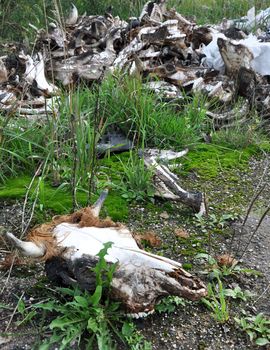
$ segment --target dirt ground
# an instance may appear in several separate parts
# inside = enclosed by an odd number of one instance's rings
[[[269,204],[269,186],[270,174],[267,170],[268,160],[264,158],[259,160],[252,160],[248,169],[243,173],[239,174],[239,179],[250,178],[250,183],[254,191],[259,182],[265,183],[266,187],[258,200],[259,204],[255,205],[243,229],[240,221],[232,223],[227,229],[227,234],[215,236],[215,254],[231,251],[240,261],[242,266],[262,271],[262,276],[239,274],[226,278],[226,288],[233,288],[238,285],[243,289],[253,292],[255,296],[247,301],[229,300],[230,320],[224,324],[217,323],[202,303],[193,303],[187,302],[185,306],[179,306],[171,313],[156,313],[144,319],[135,321],[138,328],[142,333],[152,344],[153,350],[178,349],[186,350],[191,349],[205,350],[228,349],[240,350],[257,349],[255,345],[250,342],[246,334],[239,329],[234,320],[234,316],[241,314],[241,310],[245,310],[248,314],[255,315],[261,311],[270,317],[270,300],[269,296],[270,288],[270,216],[267,214],[256,234],[251,238],[255,228],[259,221],[263,212]],[[22,298],[26,306],[46,298],[46,292],[52,287],[45,277],[42,263],[31,266],[18,265],[7,271],[1,270],[1,277],[0,289],[1,297],[0,322],[0,349],[7,350],[32,349],[38,348],[46,334],[41,334],[42,323],[33,322],[19,327],[15,324],[19,318],[16,308],[18,298]],[[168,211],[168,206],[161,202],[157,204],[160,210],[154,211],[142,206],[137,206],[132,209],[132,222],[128,223],[131,229],[137,230],[146,226],[148,230],[155,231],[162,240],[162,246],[150,249],[155,252],[161,251],[168,257],[187,263],[192,263],[191,272],[198,275],[207,282],[207,277],[202,272],[202,265],[191,255],[181,256],[182,242],[173,233],[176,227],[184,228],[192,237],[196,237],[196,229],[190,220],[185,221],[186,209],[179,205],[173,204]],[[15,233],[19,233],[22,213],[22,206],[17,202],[1,202],[0,207],[0,225],[4,225]],[[10,249],[0,238],[0,257],[2,262]],[[229,194],[223,192],[223,186],[218,191],[224,196]],[[244,255],[242,255],[243,249],[249,243]],[[45,319],[44,324],[49,321]],[[10,308],[3,308],[3,305]]]

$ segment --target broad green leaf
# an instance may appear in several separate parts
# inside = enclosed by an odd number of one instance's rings
[[[76,294],[76,290],[75,290],[68,288],[58,287],[57,290],[58,291],[65,295],[75,296],[74,295]]]
[[[50,342],[45,342],[47,343],[40,344],[38,349],[41,350],[49,350],[50,346],[51,346]]]
[[[23,314],[23,313],[25,310],[25,305],[24,301],[20,299],[18,302],[18,307],[17,308],[19,313]]]
[[[87,308],[89,305],[88,301],[85,297],[79,296],[75,296],[74,298],[77,302],[78,304],[84,308]]]
[[[34,308],[46,310],[51,311],[55,310],[56,304],[55,302],[47,302],[49,303],[45,303],[33,305]]]
[[[132,323],[126,322],[125,322],[122,327],[122,334],[126,337],[128,337],[133,333],[134,329],[134,325]]]
[[[256,333],[250,330],[248,330],[246,331],[251,341],[253,341],[255,334]]]
[[[265,338],[260,338],[256,339],[256,344],[260,346],[263,346],[269,344],[269,340]]]
[[[96,289],[94,293],[90,298],[90,301],[91,303],[94,307],[98,305],[100,301],[102,294],[102,286],[100,285],[99,284],[96,288]]]
[[[196,254],[195,259],[203,259],[207,260],[207,261],[210,265],[214,265],[217,264],[217,261],[210,255],[206,253],[198,253],[200,254]]]
[[[91,318],[89,318],[87,325],[87,329],[93,332],[94,333],[96,333],[98,329],[98,325],[95,319]]]
[[[73,320],[72,320],[66,317],[62,317],[62,318],[59,317],[55,319],[50,323],[50,329],[59,328],[62,330],[66,329],[64,328],[71,325],[75,322],[77,321]]]

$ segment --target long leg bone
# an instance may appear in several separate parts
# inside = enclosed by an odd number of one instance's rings
[[[158,164],[157,159],[164,160],[168,160],[175,159],[187,154],[188,150],[185,150],[181,152],[163,151],[157,152],[157,150],[147,150],[144,154],[144,162],[147,168],[153,168],[157,180],[155,184],[158,192],[166,198],[177,200],[193,208],[197,212],[204,214],[205,212],[205,206],[204,201],[203,194],[199,192],[189,192],[185,190],[179,185],[180,179],[174,174],[164,165]],[[167,188],[169,191],[165,192]]]

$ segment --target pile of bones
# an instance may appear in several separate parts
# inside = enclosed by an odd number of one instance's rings
[[[223,20],[220,25],[200,26],[184,17],[173,9],[167,9],[165,0],[155,0],[145,4],[139,18],[133,18],[128,22],[112,16],[108,11],[105,15],[79,16],[77,9],[74,5],[65,21],[56,20],[48,24],[48,31],[38,29],[35,43],[34,54],[30,55],[19,47],[11,46],[12,52],[0,58],[0,110],[26,117],[31,119],[57,113],[59,88],[55,85],[60,82],[67,87],[81,80],[89,84],[102,78],[107,74],[116,70],[132,75],[141,75],[145,81],[145,86],[155,91],[166,99],[181,99],[183,94],[189,94],[200,92],[217,102],[218,110],[207,112],[216,128],[233,125],[236,120],[245,121],[251,109],[255,107],[264,121],[269,120],[270,106],[269,85],[270,65],[270,35],[266,28],[270,23],[270,8],[262,11],[256,16],[254,7],[249,11],[246,17],[236,20]],[[265,33],[258,29],[256,35],[248,34],[254,26],[261,23],[266,29]],[[242,99],[241,106],[234,110],[235,102],[240,95]]]

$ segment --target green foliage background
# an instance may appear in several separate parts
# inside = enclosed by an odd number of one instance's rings
[[[78,9],[80,14],[87,13],[88,15],[103,14],[110,5],[112,8],[112,14],[121,18],[126,19],[132,16],[138,16],[143,6],[146,1],[140,0],[103,0],[97,1],[79,0],[75,1],[69,0],[0,0],[0,41],[5,42],[9,40],[18,41],[25,40],[33,37],[33,33],[28,24],[30,23],[39,28],[44,27],[46,17],[50,22],[54,17],[52,10],[58,7],[63,17],[68,12],[72,2],[74,2]],[[213,23],[218,21],[225,17],[228,18],[238,18],[245,15],[248,10],[254,5],[257,10],[266,9],[269,5],[269,0],[174,0],[170,0],[167,7],[174,7],[183,15],[194,18],[200,23]]]

